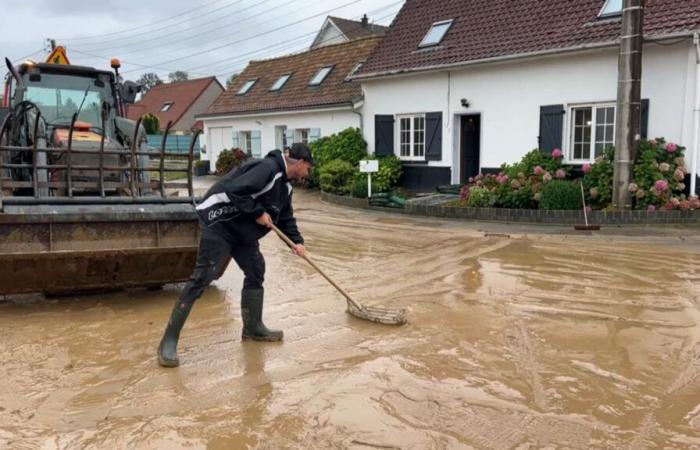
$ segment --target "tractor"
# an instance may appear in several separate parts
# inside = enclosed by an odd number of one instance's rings
[[[125,108],[135,101],[140,86],[120,79],[118,59],[111,60],[112,71],[69,64],[64,52],[63,58],[50,58],[46,63],[26,62],[16,67],[6,58],[8,73],[5,81],[3,103],[0,108],[0,296],[35,293],[59,295],[137,287],[158,288],[165,284],[187,280],[195,264],[199,232],[192,178],[193,148],[200,131],[194,132],[188,156],[187,182],[168,182],[166,160],[176,155],[165,151],[170,123],[166,128],[160,149],[149,148],[141,119],[133,121],[126,118]]]

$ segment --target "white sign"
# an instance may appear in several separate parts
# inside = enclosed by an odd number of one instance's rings
[[[378,172],[379,164],[378,165],[378,160],[361,160],[360,163],[360,172],[365,173],[371,173]]]

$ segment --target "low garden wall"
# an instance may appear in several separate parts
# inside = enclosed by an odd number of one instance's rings
[[[400,213],[414,215],[459,219],[508,222],[571,225],[584,224],[584,215],[582,210],[555,210],[459,207],[447,205],[457,200],[459,196],[440,194],[409,200],[404,209],[387,208],[369,205],[368,200],[346,196],[341,196],[322,192],[321,197],[323,201],[349,207]],[[590,224],[614,225],[637,224],[700,224],[700,210],[667,210],[647,211],[635,210],[631,211],[593,211],[587,216]]]

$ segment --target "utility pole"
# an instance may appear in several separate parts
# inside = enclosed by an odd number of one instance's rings
[[[56,40],[51,38],[47,38],[46,40],[48,45],[50,48],[50,52],[52,52],[55,50],[56,46]]]
[[[616,111],[615,158],[613,190],[613,203],[618,210],[631,209],[631,199],[628,188],[633,175],[633,169],[638,153],[641,136],[641,90],[643,34],[644,0],[623,0],[622,23],[622,30],[620,42],[618,77],[618,87]]]

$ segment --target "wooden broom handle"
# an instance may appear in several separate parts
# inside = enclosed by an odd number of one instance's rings
[[[352,299],[350,295],[337,284],[327,275],[307,256],[303,255],[298,255],[303,257],[311,266],[333,286],[352,304],[352,306],[359,310],[363,309],[357,302]],[[275,232],[289,247],[293,248],[297,245],[290,239],[278,228],[273,224],[271,224],[271,227]]]

